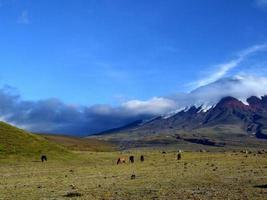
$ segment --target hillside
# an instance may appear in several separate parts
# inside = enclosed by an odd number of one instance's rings
[[[59,144],[71,150],[86,151],[104,152],[115,151],[116,149],[115,145],[112,144],[101,140],[84,138],[75,137],[58,135],[44,134],[42,136],[49,141]]]
[[[46,154],[49,157],[56,157],[58,156],[63,157],[69,153],[65,148],[59,145],[50,142],[41,136],[33,134],[32,134],[21,129],[15,127],[3,122],[0,122],[0,157],[13,156],[23,156],[30,157],[34,156],[38,157],[42,154]]]

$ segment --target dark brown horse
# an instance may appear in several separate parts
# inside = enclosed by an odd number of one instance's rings
[[[47,156],[46,155],[42,155],[41,158],[41,160],[42,162],[47,161]]]
[[[140,157],[140,161],[143,162],[144,162],[144,155],[141,155]]]
[[[117,161],[117,166],[119,164],[126,163],[126,159],[123,157],[119,157]]]
[[[177,160],[181,160],[181,153],[178,153],[177,156]]]
[[[129,159],[130,163],[134,163],[134,156],[130,156]]]

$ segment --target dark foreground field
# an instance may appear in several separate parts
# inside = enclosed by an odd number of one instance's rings
[[[19,161],[14,158],[4,159],[0,160],[0,199],[84,199],[167,199],[267,199],[267,154],[248,154],[228,152],[226,153],[214,153],[186,152],[182,153],[182,160],[176,161],[176,152],[168,152],[164,154],[157,150],[151,151],[140,151],[99,153],[93,152],[77,152],[73,159],[67,158],[62,160],[54,159],[50,160],[46,163],[42,163],[37,159],[28,159]],[[120,156],[127,156],[131,154],[136,156],[136,162],[133,164],[128,164],[116,165],[116,159]],[[141,154],[145,154],[145,162],[141,163],[138,158]],[[132,174],[136,175],[135,179],[131,179]]]

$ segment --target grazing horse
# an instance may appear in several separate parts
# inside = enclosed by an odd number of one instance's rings
[[[48,160],[47,159],[46,155],[42,155],[41,158],[42,163],[43,162]]]
[[[144,162],[144,156],[142,154],[140,157],[140,161],[143,162]]]
[[[181,160],[181,153],[178,153],[177,156],[177,160]]]
[[[126,163],[126,159],[122,157],[119,157],[117,161],[117,166],[119,164]]]
[[[134,163],[134,156],[130,156],[129,159],[130,163]]]

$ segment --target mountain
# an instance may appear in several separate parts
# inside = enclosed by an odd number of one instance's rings
[[[246,103],[243,102],[235,98],[229,96],[223,98],[215,105],[210,106],[210,108],[199,106],[193,106],[172,114],[163,115],[146,122],[135,123],[123,127],[98,134],[98,137],[116,141],[127,141],[128,143],[132,141],[149,141],[158,139],[174,142],[169,138],[202,144],[222,146],[230,142],[236,141],[237,143],[243,140],[256,141],[260,139],[267,139],[267,95],[260,98],[253,96],[248,98]],[[265,142],[267,140],[261,140]]]
[[[267,94],[267,79],[265,78],[245,76],[234,76],[220,79],[216,81],[203,86],[198,87],[190,92],[185,94],[176,95],[174,98],[178,104],[178,107],[183,108],[181,107],[194,106],[199,107],[201,106],[203,110],[207,110],[218,103],[222,98],[227,97],[233,97],[244,102],[252,96],[259,97]]]
[[[46,154],[49,158],[54,157],[63,157],[69,155],[69,153],[66,149],[61,146],[54,143],[50,142],[43,137],[35,134],[32,134],[21,129],[15,127],[3,122],[0,122],[0,157],[13,156],[35,157],[38,159],[41,154]]]

